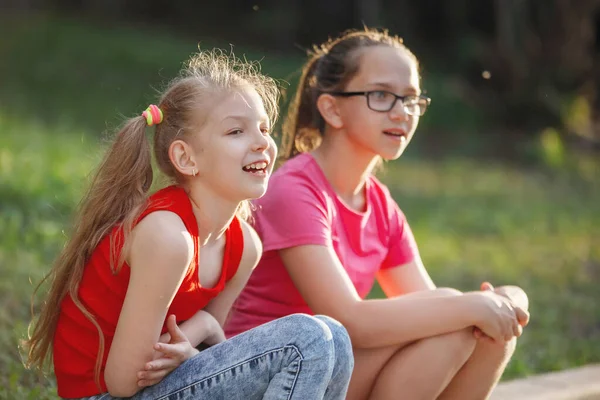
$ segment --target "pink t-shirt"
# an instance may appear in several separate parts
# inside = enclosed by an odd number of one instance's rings
[[[286,162],[272,177],[266,195],[255,202],[255,227],[263,243],[263,255],[247,284],[234,304],[225,329],[227,336],[232,336],[272,320],[294,313],[304,313],[313,314],[294,285],[278,254],[278,250],[303,245],[315,245],[332,246],[362,299],[368,294],[374,283],[378,270],[403,265],[413,260],[418,253],[413,235],[405,218],[385,186],[371,175],[366,181],[366,211],[358,212],[346,206],[336,194],[317,163],[309,153],[303,153]]]

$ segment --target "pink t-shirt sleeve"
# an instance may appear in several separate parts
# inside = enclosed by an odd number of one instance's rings
[[[263,243],[263,251],[278,250],[303,245],[331,245],[331,227],[328,215],[328,197],[300,177],[288,176],[283,179],[279,179],[276,184],[270,184],[269,189],[264,197],[255,202],[257,208],[254,213],[255,225]]]
[[[385,269],[400,266],[409,263],[419,256],[417,244],[406,218],[395,202],[390,196],[387,201],[390,201],[388,208],[391,214],[389,219],[390,223],[389,230],[390,238],[388,253],[380,268]]]

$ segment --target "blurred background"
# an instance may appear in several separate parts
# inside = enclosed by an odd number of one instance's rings
[[[414,230],[426,267],[438,285],[474,291],[484,279],[496,284],[520,284],[529,294],[532,318],[503,380],[600,361],[600,95],[600,0],[314,0],[258,1],[236,0],[204,1],[180,0],[0,0],[0,398],[55,398],[54,379],[25,371],[17,345],[26,333],[33,288],[46,273],[69,232],[71,216],[110,135],[125,116],[138,115],[176,73],[192,52],[213,47],[232,48],[237,56],[262,62],[263,71],[279,80],[285,95],[282,107],[294,90],[307,49],[348,28],[383,27],[400,36],[421,61],[422,88],[434,100],[407,152],[399,161],[388,163],[379,177],[388,185]],[[370,296],[383,295],[375,286]]]

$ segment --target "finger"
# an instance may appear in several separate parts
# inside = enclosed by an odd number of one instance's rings
[[[504,336],[504,340],[507,342],[511,340],[515,335],[513,327],[517,324],[516,319],[512,319],[514,320],[510,321],[506,328]]]
[[[490,283],[486,281],[485,281],[480,285],[480,289],[483,291],[493,291],[494,289],[493,285]]]
[[[516,337],[520,337],[522,333],[522,328],[520,324],[515,319],[515,322],[513,324],[513,335]]]
[[[517,307],[515,310],[516,310],[516,316],[520,325],[523,327],[527,326],[529,322],[530,316],[529,312]]]
[[[173,368],[169,368],[171,369],[164,369],[152,371],[141,371],[137,373],[138,380],[149,381],[159,381],[161,380],[167,375],[175,369]]]
[[[187,338],[183,332],[182,332],[177,324],[175,315],[171,314],[167,320],[167,326],[168,332],[171,337],[170,343],[175,343],[185,341],[187,341]]]
[[[161,381],[159,380],[138,380],[138,387],[140,387],[142,388],[151,386],[156,384]]]
[[[155,350],[162,352],[166,356],[163,358],[171,358],[180,359],[185,356],[185,352],[183,346],[181,346],[181,343],[168,344],[162,343],[156,343],[155,346]]]
[[[146,363],[144,371],[148,371],[159,370],[163,369],[176,368],[180,363],[177,359],[162,357],[164,358],[157,359]]]

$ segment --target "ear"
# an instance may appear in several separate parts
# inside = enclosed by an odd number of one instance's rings
[[[331,125],[334,129],[339,129],[343,127],[343,120],[340,113],[337,105],[337,101],[335,97],[327,93],[323,93],[318,97],[316,105],[318,110],[323,118],[327,124]]]
[[[199,171],[199,169],[195,158],[195,154],[191,146],[183,140],[174,140],[169,147],[169,157],[176,170],[181,174],[185,176],[195,176]]]

